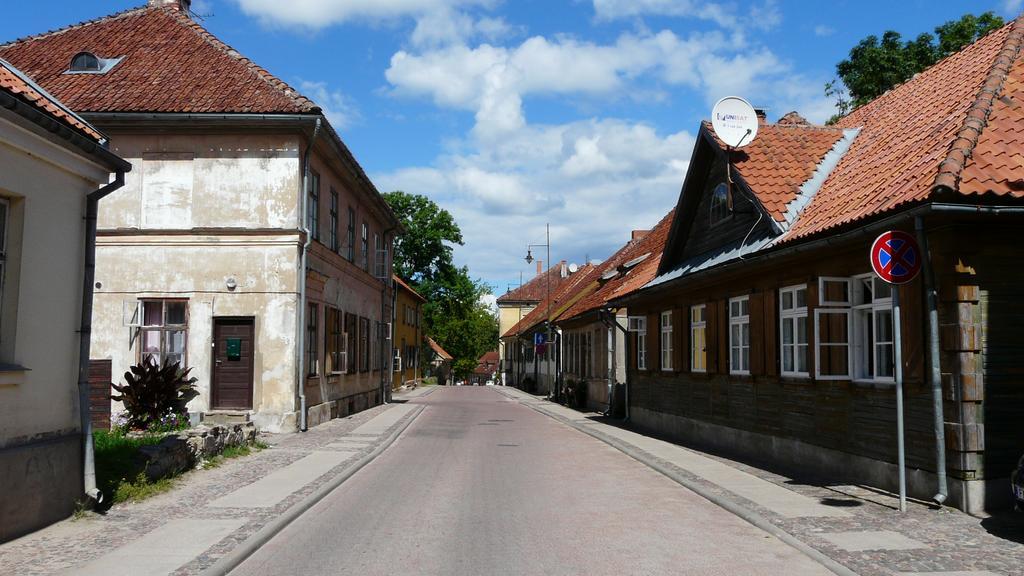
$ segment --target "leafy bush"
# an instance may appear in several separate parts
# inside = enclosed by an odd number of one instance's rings
[[[134,429],[144,430],[154,425],[159,425],[162,419],[170,415],[182,415],[186,413],[186,404],[199,394],[194,385],[198,378],[188,378],[189,369],[181,369],[179,362],[170,363],[165,359],[162,365],[158,365],[151,356],[146,356],[140,364],[133,366],[124,374],[125,384],[113,384],[113,388],[120,395],[111,395],[111,399],[123,403],[127,416],[127,427]]]
[[[131,499],[126,487],[130,485],[141,485],[138,478],[145,478],[144,470],[140,465],[139,460],[135,457],[140,447],[159,443],[165,437],[159,434],[127,435],[122,428],[115,428],[109,431],[97,429],[94,433],[95,464],[98,488],[106,495],[110,496],[109,505]]]

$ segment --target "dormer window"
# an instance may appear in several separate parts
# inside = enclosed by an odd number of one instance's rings
[[[714,190],[711,198],[709,220],[710,225],[714,225],[727,219],[730,213],[728,203],[728,189],[727,184],[723,182],[717,185]]]
[[[101,58],[90,52],[81,52],[73,56],[67,73],[72,74],[102,74],[107,72],[119,63],[124,58]]]

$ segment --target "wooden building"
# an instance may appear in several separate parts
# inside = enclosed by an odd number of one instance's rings
[[[1024,61],[1020,53],[1024,27],[1018,20],[976,42],[828,127],[811,126],[794,113],[760,129],[754,142],[730,153],[703,123],[680,196],[672,228],[655,279],[643,289],[615,302],[628,307],[631,318],[630,419],[638,425],[700,445],[846,481],[897,489],[893,290],[900,294],[909,494],[927,499],[945,491],[949,504],[973,513],[1009,502],[1008,476],[1024,448],[1024,341],[1013,327],[1024,322],[1024,307],[1018,294],[1024,281],[1019,235],[1024,219],[1024,171],[1020,137],[1024,123]],[[924,250],[923,271],[917,279],[895,289],[872,275],[868,247],[881,232],[895,229],[916,235]]]

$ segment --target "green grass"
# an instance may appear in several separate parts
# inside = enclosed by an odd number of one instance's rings
[[[97,483],[98,487],[109,499],[110,505],[155,494],[147,485],[160,483],[151,483],[145,478],[144,470],[135,457],[136,452],[140,447],[159,443],[166,435],[158,433],[132,437],[128,436],[120,429],[108,430],[98,430],[94,432],[94,448]],[[171,486],[167,485],[160,488],[163,492]]]
[[[120,429],[109,430],[99,430],[94,432],[94,446],[97,482],[98,487],[107,497],[107,504],[111,505],[130,501],[139,501],[169,490],[173,487],[179,477],[173,476],[151,481],[146,477],[144,468],[138,463],[135,454],[140,447],[159,443],[168,433],[148,433],[138,437],[129,437]],[[204,468],[218,466],[227,459],[245,456],[268,447],[265,443],[258,441],[253,445],[229,446],[221,454],[209,460],[204,464]]]

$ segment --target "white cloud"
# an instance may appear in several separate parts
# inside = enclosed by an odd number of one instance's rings
[[[325,82],[321,82],[301,80],[299,84],[300,91],[315,102],[320,107],[332,126],[337,130],[344,130],[360,119],[360,114],[349,97],[339,90],[331,90]]]
[[[436,12],[477,5],[489,5],[491,0],[287,0],[235,0],[246,14],[260,18],[264,23],[320,29],[333,25],[353,21],[379,22],[404,17],[416,17]]]
[[[598,20],[606,21],[647,15],[692,18],[710,21],[725,29],[738,30],[749,28],[767,30],[777,27],[783,19],[774,0],[767,0],[761,4],[744,4],[740,7],[731,2],[724,3],[704,2],[697,0],[593,0],[593,6]]]
[[[815,26],[813,30],[814,34],[819,37],[825,37],[830,36],[835,33],[835,29],[829,26],[822,24],[818,24],[820,25]]]

